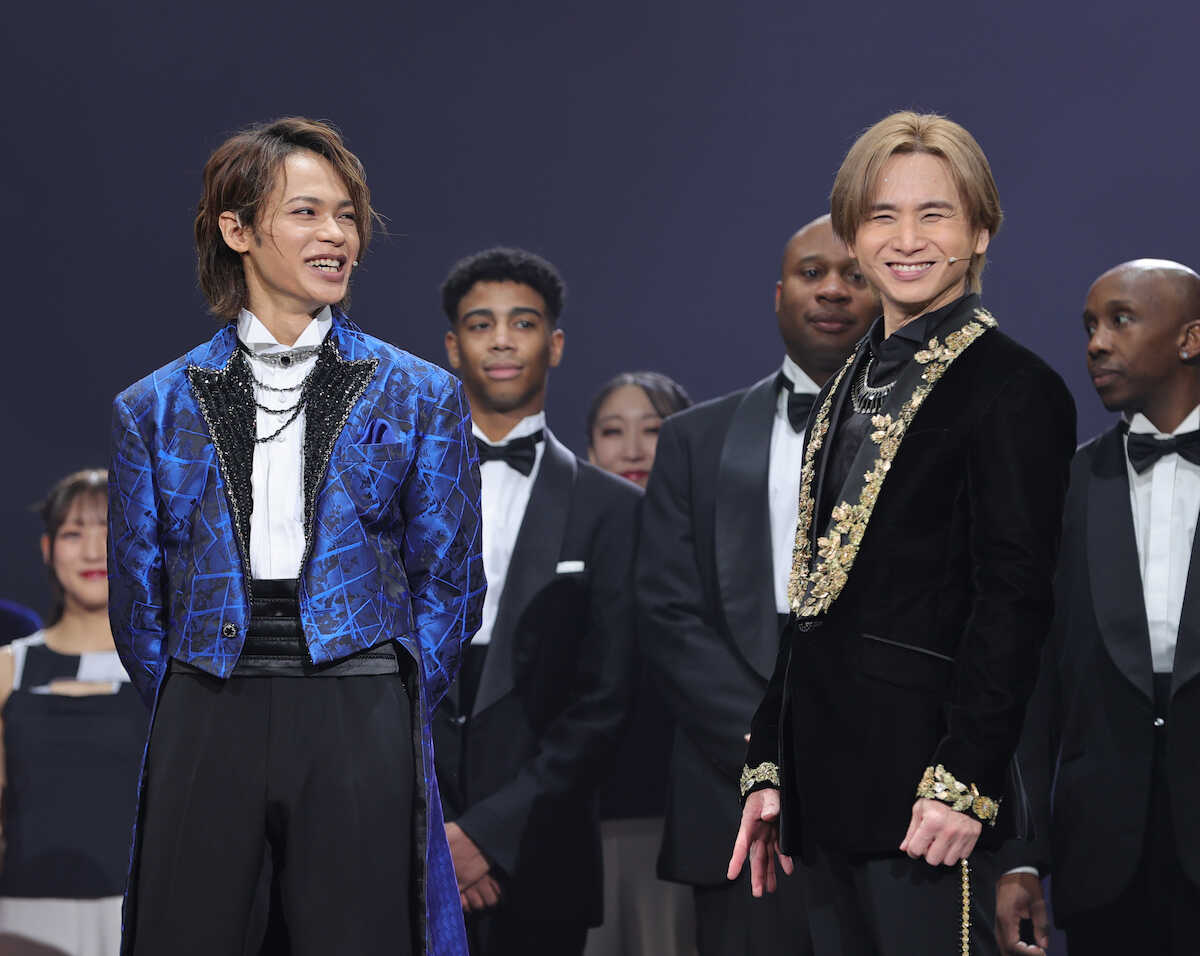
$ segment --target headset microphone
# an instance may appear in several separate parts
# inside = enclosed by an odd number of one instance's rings
[[[958,261],[967,261],[971,257],[955,257],[951,256],[946,259],[947,264],[952,265]]]

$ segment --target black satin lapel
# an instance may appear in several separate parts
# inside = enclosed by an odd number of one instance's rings
[[[323,486],[332,450],[354,406],[368,386],[378,367],[378,359],[344,360],[337,352],[334,343],[327,339],[326,345],[320,350],[309,385],[311,396],[305,410],[304,462],[305,516],[306,541],[312,542],[311,526],[317,497]]]
[[[515,629],[522,613],[534,597],[555,575],[569,516],[576,473],[576,457],[546,429],[545,448],[510,561],[473,710],[477,715],[512,690],[514,684],[513,661]]]
[[[853,382],[861,363],[865,361],[869,347],[866,336],[859,343],[855,361],[842,377],[830,409],[829,426],[825,440],[817,455],[814,465],[816,476],[814,481],[813,508],[814,519],[811,524],[810,536],[811,542],[811,554],[816,555],[819,551],[817,543],[820,536],[826,533],[827,529],[819,526],[815,516],[819,514],[823,495],[824,483],[836,432],[853,388]],[[855,473],[853,467],[849,473],[851,477]],[[859,464],[856,458],[855,467]]]
[[[1187,682],[1200,675],[1200,570],[1196,569],[1200,561],[1200,533],[1193,538],[1191,554],[1182,607],[1173,667],[1172,695]]]
[[[245,572],[249,576],[249,552],[250,522],[253,500],[251,479],[254,447],[253,435],[256,424],[251,381],[248,368],[235,351],[223,369],[212,369],[196,366],[188,366],[187,376],[211,436],[233,518]]]
[[[1087,509],[1087,556],[1090,586],[1097,623],[1105,646],[1119,670],[1149,699],[1153,699],[1153,671],[1145,606],[1132,517],[1129,485],[1121,433],[1114,428],[1098,441],[1089,477]]]
[[[715,506],[715,558],[722,605],[730,629],[749,662],[764,678],[771,676],[778,650],[778,633],[774,596],[768,486],[770,450],[777,399],[775,376],[770,376],[748,390],[735,411],[722,449],[717,478]]]

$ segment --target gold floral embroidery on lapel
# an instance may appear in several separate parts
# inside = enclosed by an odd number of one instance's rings
[[[839,372],[814,421],[801,472],[800,503],[795,546],[789,584],[789,602],[793,615],[811,618],[827,611],[843,590],[891,464],[916,413],[953,361],[986,331],[998,323],[985,309],[976,309],[970,322],[946,336],[944,345],[935,337],[913,358],[925,367],[919,384],[900,409],[895,419],[889,414],[873,415],[870,438],[878,447],[878,454],[864,479],[857,503],[839,502],[832,511],[829,533],[817,540],[817,562],[812,562],[810,535],[815,508],[812,491],[816,458],[828,430],[832,400],[854,360],[853,354]]]

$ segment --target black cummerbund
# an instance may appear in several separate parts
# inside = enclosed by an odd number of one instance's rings
[[[236,677],[334,677],[397,674],[399,667],[394,643],[388,641],[334,662],[318,665],[312,663],[304,637],[300,617],[297,579],[255,579],[251,585],[251,619],[242,651],[232,675]]]

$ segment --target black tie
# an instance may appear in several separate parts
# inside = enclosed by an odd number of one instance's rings
[[[532,434],[518,438],[498,446],[482,441],[478,442],[479,459],[481,464],[491,461],[502,461],[526,477],[531,474],[536,456],[536,445],[543,440],[543,431],[540,430]]]
[[[1165,454],[1176,453],[1186,460],[1194,464],[1200,464],[1200,429],[1172,437],[1162,439],[1143,433],[1128,433],[1127,450],[1130,463],[1138,474],[1142,473]]]
[[[781,371],[778,375],[776,381],[777,389],[788,389],[787,411],[789,422],[794,432],[799,433],[805,430],[811,410],[816,400],[816,395],[809,393],[797,393],[791,380]]]

